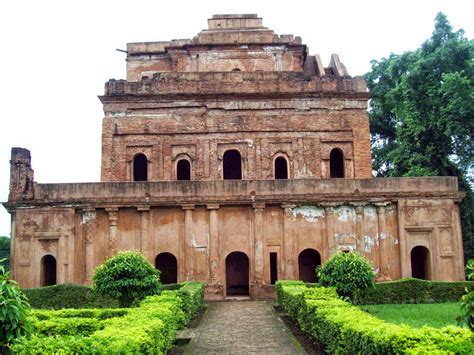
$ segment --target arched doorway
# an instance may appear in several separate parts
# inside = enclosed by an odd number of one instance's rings
[[[430,279],[430,270],[429,251],[426,247],[422,246],[417,246],[412,249],[411,254],[411,259],[412,277],[420,279],[426,279],[426,280]]]
[[[309,248],[304,250],[300,253],[298,258],[299,274],[299,280],[306,282],[317,282],[316,274],[315,270],[317,266],[321,265],[321,258],[319,252],[313,249]]]
[[[191,180],[191,166],[189,161],[185,159],[180,159],[182,160],[179,160],[176,167],[177,179],[178,180]]]
[[[223,160],[223,179],[226,180],[228,179],[233,180],[242,180],[242,165],[240,152],[236,150],[229,150],[224,153]]]
[[[330,154],[330,177],[333,178],[342,178],[345,176],[344,171],[344,159],[343,152],[338,148],[333,148]]]
[[[274,173],[275,179],[288,179],[288,166],[287,161],[284,157],[280,156],[275,159],[274,164]]]
[[[133,180],[136,181],[147,181],[148,179],[148,161],[147,157],[143,154],[136,154],[133,160]]]
[[[231,252],[226,258],[226,279],[227,295],[249,295],[249,260],[246,254],[242,252]]]
[[[160,279],[162,284],[168,284],[177,283],[177,259],[173,254],[166,252],[157,255],[155,262],[155,267],[161,272]]]
[[[57,266],[56,259],[54,256],[50,255],[45,255],[41,260],[41,286],[45,286],[56,285],[57,281]]]

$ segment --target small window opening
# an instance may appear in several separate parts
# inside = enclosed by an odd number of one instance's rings
[[[330,156],[330,177],[333,178],[343,178],[344,176],[344,159],[343,154],[341,150],[337,148],[336,148],[331,151]]]
[[[236,150],[229,150],[224,153],[223,160],[223,176],[224,180],[242,180],[241,154]]]
[[[191,168],[190,163],[187,159],[182,159],[178,161],[177,166],[177,180],[191,180]]]
[[[287,160],[283,157],[279,157],[275,159],[274,168],[275,179],[288,179],[288,171]]]
[[[240,72],[242,70],[238,68],[234,68],[232,71],[236,72]]]
[[[271,252],[270,255],[270,282],[271,284],[275,284],[278,279],[278,275],[277,254],[276,252]]]
[[[133,162],[133,175],[134,181],[147,181],[148,179],[148,160],[144,154],[138,154],[134,157]]]

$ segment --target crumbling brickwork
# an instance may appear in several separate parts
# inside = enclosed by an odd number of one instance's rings
[[[94,268],[120,250],[141,250],[150,262],[161,268],[164,280],[201,280],[206,282],[206,298],[222,299],[231,294],[249,294],[253,298],[272,297],[275,279],[301,279],[312,282],[315,266],[325,261],[335,252],[357,250],[370,261],[380,281],[412,276],[440,280],[464,280],[462,244],[458,204],[464,195],[458,191],[457,178],[372,178],[370,139],[367,111],[368,91],[363,77],[351,77],[338,55],[332,55],[328,67],[323,66],[319,55],[310,55],[301,38],[290,35],[278,35],[263,26],[261,18],[255,15],[216,15],[209,20],[208,27],[191,40],[127,44],[127,80],[109,80],[100,99],[104,105],[101,183],[41,184],[34,182],[29,150],[13,147],[9,201],[4,204],[12,216],[12,272],[22,287],[39,287],[54,281],[90,284]]]

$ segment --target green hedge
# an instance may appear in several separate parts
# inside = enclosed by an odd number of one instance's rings
[[[334,289],[326,288],[309,288],[302,284],[291,282],[279,281],[276,286],[277,290],[278,302],[299,325],[302,330],[312,339],[321,343],[327,353],[425,353],[429,352],[470,354],[474,352],[474,334],[468,330],[453,326],[437,329],[429,327],[415,328],[404,325],[391,324],[379,319],[340,299],[336,295]]]
[[[461,297],[465,292],[465,288],[474,290],[474,281],[454,282],[431,281],[412,278],[401,279],[401,280],[379,283],[376,284],[374,288],[357,293],[355,299],[355,303],[360,304],[386,304],[409,303],[432,303],[455,302],[459,301]]]
[[[181,288],[175,291],[163,291],[162,294],[145,298],[138,307],[125,309],[82,309],[52,311],[38,310],[31,313],[35,329],[35,335],[18,339],[12,349],[14,353],[28,354],[51,353],[64,353],[127,354],[131,353],[162,354],[171,348],[178,329],[186,324],[187,320],[192,318],[202,305],[205,284],[197,282],[193,283],[183,283]]]
[[[60,285],[49,286],[38,288],[23,289],[23,290],[27,297],[32,308],[43,309],[81,308],[118,308],[118,302],[109,297],[98,295],[93,293],[90,287],[82,285],[72,284],[58,284]]]

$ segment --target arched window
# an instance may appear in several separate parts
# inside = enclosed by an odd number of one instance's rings
[[[133,180],[136,181],[147,181],[148,179],[148,161],[147,157],[143,154],[138,154],[134,157],[133,162]]]
[[[343,153],[340,149],[336,148],[331,151],[330,156],[330,177],[333,178],[342,178],[345,176],[344,169],[344,158]]]
[[[177,259],[173,254],[166,252],[157,255],[155,262],[155,267],[160,270],[161,274],[160,275],[160,281],[165,284],[177,283]]]
[[[177,176],[177,180],[191,180],[191,166],[189,161],[185,159],[182,159],[177,162],[176,170]]]
[[[229,150],[224,153],[223,160],[223,176],[224,180],[230,179],[231,180],[242,180],[242,175],[241,156],[238,150]]]
[[[280,156],[275,159],[274,164],[274,173],[275,179],[288,179],[288,166],[287,161],[284,157]]]
[[[41,263],[41,286],[45,286],[56,285],[57,281],[57,273],[56,258],[51,255],[47,255],[42,258]]]
[[[298,257],[299,275],[299,280],[306,282],[316,282],[316,272],[315,270],[317,266],[321,265],[321,258],[319,252],[313,249],[309,248],[304,250],[300,253]]]
[[[422,246],[417,246],[412,249],[411,254],[411,261],[412,277],[420,279],[430,279],[430,270],[429,251],[426,247]]]

